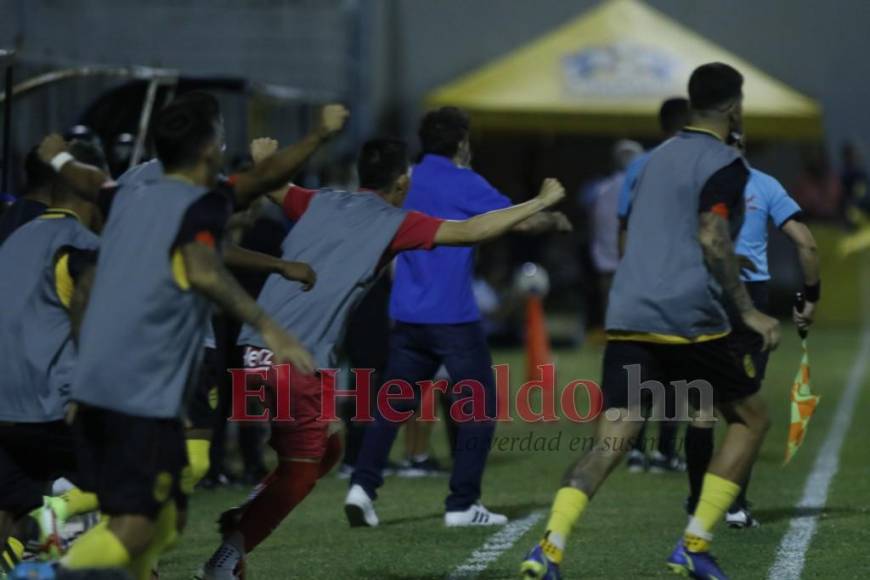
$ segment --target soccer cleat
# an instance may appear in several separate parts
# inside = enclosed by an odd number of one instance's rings
[[[244,580],[244,555],[234,546],[228,543],[223,543],[211,557],[194,576],[194,580]]]
[[[346,497],[344,507],[346,516],[351,527],[377,527],[379,524],[379,520],[374,508],[373,502],[366,492],[360,485],[354,484],[350,488]]]
[[[474,504],[466,510],[462,511],[446,511],[444,518],[446,527],[494,526],[507,524],[508,520],[507,516],[491,512],[479,502]]]
[[[648,469],[650,473],[657,474],[672,472],[686,472],[686,463],[677,455],[666,456],[658,451],[653,451],[650,457]]]
[[[525,559],[520,566],[520,577],[524,579],[545,580],[561,580],[559,566],[547,557],[542,546],[538,544],[527,554]]]
[[[61,531],[65,522],[58,502],[62,502],[61,498],[45,497],[43,506],[31,513],[39,528],[39,535],[38,546],[32,551],[47,555],[51,559],[58,559],[66,549],[61,536]]]
[[[24,547],[22,543],[15,538],[9,537],[0,551],[0,580],[5,580],[12,571],[21,561],[24,554]]]
[[[725,518],[726,523],[730,528],[741,529],[759,527],[760,524],[758,520],[753,517],[748,507],[742,507],[744,508],[731,509],[726,513]]]
[[[421,460],[410,459],[402,463],[397,472],[398,477],[411,479],[418,478],[443,476],[447,475],[447,471],[443,469],[439,462],[435,458],[427,456],[425,459]]]
[[[642,451],[635,449],[629,452],[627,461],[627,465],[629,473],[643,473],[646,469],[646,457]]]
[[[679,541],[677,545],[666,562],[669,569],[675,574],[700,580],[728,580],[728,578],[720,568],[714,557],[708,551],[700,552],[691,552],[686,549],[682,541]]]

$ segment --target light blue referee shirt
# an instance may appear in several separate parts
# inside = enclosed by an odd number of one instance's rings
[[[801,212],[800,207],[789,195],[777,179],[756,169],[750,169],[750,176],[744,192],[745,206],[745,218],[735,245],[735,253],[749,258],[756,267],[757,272],[751,272],[746,269],[741,270],[741,278],[747,282],[765,281],[770,279],[767,255],[768,233],[768,219],[778,228],[782,227],[787,221]]]

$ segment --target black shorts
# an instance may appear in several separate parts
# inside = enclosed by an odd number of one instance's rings
[[[218,386],[222,370],[218,369],[217,350],[206,347],[200,370],[198,382],[195,386],[187,406],[187,427],[196,430],[212,430],[215,424],[218,399]]]
[[[183,424],[180,420],[139,417],[97,407],[81,406],[72,429],[76,437],[78,460],[84,489],[97,494],[102,512],[109,515],[141,515],[154,519],[166,502],[175,501],[180,510],[186,508],[186,495],[192,490],[181,490],[181,475],[188,462]]]
[[[760,383],[764,379],[770,351],[763,350],[763,341],[761,336],[747,327],[739,316],[729,310],[729,315],[732,331],[728,336],[733,349],[739,352],[746,352],[750,354],[755,368],[757,378]],[[763,313],[769,313],[769,284],[765,281],[744,283],[755,307]]]
[[[706,381],[711,386],[710,399],[714,404],[730,402],[745,398],[757,392],[760,386],[752,352],[744,350],[727,337],[691,344],[664,344],[636,341],[608,340],[604,354],[602,388],[605,408],[625,408],[633,410],[645,400],[652,384],[641,385],[641,382],[654,381],[662,385],[661,394],[665,394],[669,388],[675,388],[678,413],[684,410],[686,397],[681,398],[679,382]],[[702,383],[693,383],[681,392],[688,394],[688,403],[696,407],[703,398],[698,388],[703,388]]]
[[[77,465],[74,439],[71,430],[62,420],[48,423],[0,423],[0,510],[10,512],[18,517],[42,505],[43,495],[50,491],[52,481],[60,477],[78,479],[75,474]]]

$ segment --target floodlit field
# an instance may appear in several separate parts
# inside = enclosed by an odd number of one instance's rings
[[[828,432],[861,344],[859,331],[845,328],[817,328],[809,338],[814,390],[824,396],[803,448],[789,467],[781,467],[788,423],[788,392],[799,361],[799,343],[786,323],[784,343],[772,357],[764,392],[775,421],[758,463],[749,495],[762,527],[739,531],[719,527],[714,550],[731,578],[766,578],[793,517],[819,515],[818,526],[806,555],[803,578],[866,578],[870,573],[870,455],[867,450],[870,433],[867,411],[870,407],[870,380],[865,377],[824,510],[795,510]],[[323,479],[312,494],[248,560],[248,578],[321,578],[438,579],[448,577],[495,533],[495,529],[446,529],[441,521],[447,478],[411,480],[389,478],[376,505],[383,525],[376,529],[349,529],[341,508],[347,485],[332,474]],[[595,499],[571,539],[562,575],[567,578],[626,578],[670,576],[663,563],[681,533],[686,520],[682,507],[687,488],[685,475],[631,475],[620,468]],[[483,500],[487,506],[518,519],[536,512],[546,512],[561,475],[575,454],[567,448],[571,438],[591,433],[590,427],[566,423],[529,425],[516,422],[498,427],[497,437],[544,437],[550,442],[561,434],[561,449],[550,451],[494,450],[486,474]],[[243,499],[248,490],[224,490],[194,494],[189,526],[181,545],[162,562],[161,578],[188,578],[219,542],[213,519],[224,509]],[[485,555],[496,557],[479,572],[478,578],[513,578],[524,552],[537,540],[544,527],[543,517],[513,544],[497,541]],[[598,379],[601,347],[586,346],[583,350],[556,352],[560,385],[574,378]],[[523,358],[520,352],[495,352],[494,359],[521,369]],[[446,437],[439,427],[434,436],[438,457],[446,459]]]

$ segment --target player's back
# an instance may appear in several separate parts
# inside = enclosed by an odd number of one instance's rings
[[[257,301],[280,325],[293,333],[312,352],[319,367],[328,367],[334,363],[334,350],[342,335],[349,312],[360,299],[379,273],[378,267],[390,242],[407,214],[404,210],[391,206],[375,193],[322,190],[314,194],[304,213],[286,237],[282,245],[282,259],[308,263],[317,274],[317,282],[311,291],[304,291],[301,285],[274,274],[268,278]],[[254,329],[245,325],[238,340],[239,345],[266,346]]]
[[[174,245],[188,208],[206,193],[206,189],[176,180],[165,178],[121,189],[114,200],[109,219],[103,232],[95,279],[81,332],[80,356],[73,387],[73,399],[137,416],[171,418],[180,413],[181,399],[191,371],[199,357],[209,308],[206,299],[190,289],[183,272],[183,263]]]
[[[91,250],[98,246],[98,238],[71,215],[50,210],[42,216],[16,230],[0,248],[0,301],[4,305],[0,311],[0,351],[4,352],[0,366],[0,397],[4,402],[0,411],[0,420],[41,422],[60,419],[63,415],[63,390],[68,390],[74,359],[67,305],[59,294],[55,278],[58,258],[65,248]]]
[[[721,333],[729,330],[727,318],[719,301],[720,290],[706,268],[698,235],[700,198],[703,187],[714,174],[740,158],[737,152],[712,136],[692,131],[684,131],[652,152],[636,181],[631,213],[628,222],[625,253],[615,276],[607,313],[606,326],[608,331],[653,333],[690,338]]]

